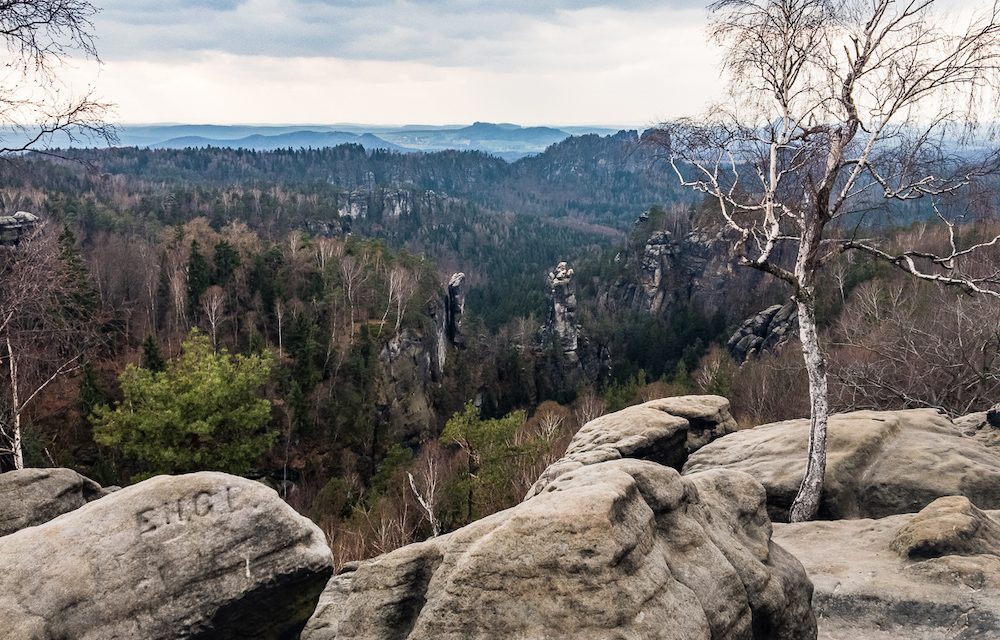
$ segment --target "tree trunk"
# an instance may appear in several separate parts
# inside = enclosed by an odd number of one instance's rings
[[[21,429],[21,412],[19,395],[18,391],[19,379],[16,359],[11,340],[9,334],[6,338],[11,386],[12,416],[12,427],[13,431],[11,447],[13,455],[15,469],[20,470],[24,468]]]
[[[790,509],[790,522],[812,521],[817,515],[823,488],[826,468],[828,407],[826,361],[820,347],[815,315],[815,297],[810,289],[796,297],[800,339],[809,382],[810,404],[810,428],[807,467],[797,495]]]

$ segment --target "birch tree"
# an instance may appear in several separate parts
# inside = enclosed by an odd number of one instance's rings
[[[24,469],[23,436],[24,417],[46,388],[61,377],[79,368],[90,342],[87,337],[93,335],[91,313],[77,277],[66,260],[55,233],[43,226],[15,246],[0,246],[0,336],[0,389],[4,395],[5,412],[0,418],[0,453],[10,456],[16,469]]]
[[[972,271],[974,252],[998,246],[999,237],[961,245],[961,233],[946,208],[974,181],[997,168],[998,153],[962,143],[988,140],[988,126],[979,119],[995,117],[1000,73],[1000,2],[989,0],[958,27],[940,11],[954,8],[933,0],[718,0],[710,5],[709,36],[725,53],[723,65],[730,79],[728,102],[715,107],[703,119],[667,124],[650,139],[660,146],[682,185],[704,193],[715,202],[740,264],[770,274],[787,284],[797,308],[800,339],[809,382],[811,414],[808,459],[802,484],[790,511],[792,522],[816,517],[825,475],[828,404],[826,360],[820,344],[816,320],[817,274],[846,251],[862,251],[919,278],[973,292],[998,294],[998,275]],[[879,205],[923,200],[923,210],[949,229],[951,249],[937,255],[915,247],[892,250],[876,239],[858,237],[867,213]]]

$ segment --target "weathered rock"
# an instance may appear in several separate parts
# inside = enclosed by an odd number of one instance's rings
[[[972,413],[955,419],[956,426],[961,430],[963,434],[979,441],[984,445],[993,449],[1000,453],[1000,429],[990,421],[989,417],[995,408],[989,411]]]
[[[893,550],[909,559],[930,558],[952,555],[965,556],[983,554],[1000,554],[1000,525],[963,496],[948,496],[937,499],[914,516],[910,522],[898,530],[890,545]]]
[[[385,639],[438,640],[517,638],[592,640],[608,638],[808,640],[815,637],[815,621],[810,608],[811,587],[797,560],[771,543],[762,487],[747,475],[719,470],[682,478],[671,468],[640,460],[616,460],[584,467],[558,477],[542,493],[516,507],[471,524],[455,532],[384,555],[331,582],[325,608],[309,624],[303,640]]]
[[[966,437],[947,417],[932,409],[881,412],[862,411],[831,416],[829,424],[828,455],[826,478],[819,514],[822,519],[879,517],[918,511],[937,498],[948,495],[963,495],[984,508],[1000,508],[1000,456],[974,439]],[[789,508],[799,487],[805,468],[809,420],[792,420],[741,431],[716,440],[692,454],[684,468],[685,474],[713,468],[726,468],[748,472],[767,488],[769,511],[774,521],[787,521]]]
[[[448,285],[448,292],[446,308],[447,326],[447,334],[450,343],[460,348],[465,348],[465,338],[462,328],[462,320],[464,313],[465,296],[464,283],[466,277],[464,273],[456,273],[451,276]]]
[[[375,377],[376,404],[379,417],[393,440],[418,440],[420,435],[431,429],[437,419],[431,397],[435,384],[434,355],[437,350],[435,345],[429,343],[437,336],[422,336],[408,327],[394,335],[379,352],[379,367]]]
[[[914,532],[922,530],[933,539],[941,539],[941,529],[928,530],[928,524],[946,512],[963,513],[962,500],[948,499],[927,513],[891,516],[876,520],[851,520],[774,525],[774,540],[802,561],[815,586],[813,605],[819,621],[819,637],[823,640],[968,640],[1000,637],[1000,558],[997,546],[989,555],[948,555],[915,562],[891,548],[902,536],[915,541]],[[980,513],[995,525],[1000,512]]]
[[[796,335],[798,324],[795,303],[789,302],[782,305],[774,305],[744,321],[727,342],[727,349],[735,361],[742,363],[754,355],[775,350]]]
[[[69,469],[54,468],[50,469],[24,469],[0,474],[0,536],[5,536],[24,528],[44,523],[62,514],[78,509],[89,502],[105,495],[105,491],[95,482]]]
[[[221,639],[294,639],[315,607],[319,595],[332,572],[332,557],[322,532],[261,483],[219,473],[205,472],[175,477],[160,476],[116,492],[44,524],[0,538],[0,617],[7,640],[85,640],[206,638]]]
[[[548,315],[544,331],[555,338],[561,353],[567,358],[575,361],[577,357],[579,330],[576,320],[576,303],[574,276],[574,270],[565,262],[560,262],[557,266],[548,276],[549,292],[548,291],[549,305]]]
[[[555,479],[568,472],[584,466],[622,458],[632,458],[652,461],[678,469],[682,468],[689,454],[716,438],[736,430],[737,426],[729,411],[729,401],[719,396],[685,396],[655,400],[600,417],[584,425],[572,439],[564,456],[546,469],[527,494],[528,498],[541,492]]]

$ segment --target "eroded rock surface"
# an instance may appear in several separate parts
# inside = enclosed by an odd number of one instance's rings
[[[802,561],[815,586],[813,605],[818,616],[820,640],[964,640],[1000,638],[1000,547],[997,543],[998,511],[982,512],[962,497],[940,498],[918,514],[906,514],[873,519],[774,525],[774,540]]]
[[[964,495],[982,508],[1000,509],[1000,455],[977,440],[966,436],[945,416],[931,409],[881,412],[863,411],[830,416],[827,473],[819,514],[821,519],[866,518],[917,512],[940,496]],[[716,440],[693,453],[684,467],[685,474],[715,468],[726,468],[749,473],[764,485],[768,493],[768,508],[773,520],[787,521],[789,508],[799,486],[805,469],[809,420],[791,420],[740,431]]]
[[[60,515],[77,509],[92,501],[105,495],[105,491],[95,482],[69,469],[56,468],[52,469],[24,469],[0,474],[0,536],[5,536],[24,528],[44,523]]]
[[[795,303],[789,302],[782,305],[774,305],[745,320],[727,342],[727,349],[736,362],[741,363],[758,354],[775,350],[790,339],[796,337],[798,327]]]
[[[321,530],[282,501],[273,490],[253,481],[224,474],[206,472],[174,477],[160,476],[119,491],[41,525],[0,538],[0,615],[6,640],[98,640],[203,638],[273,640],[298,637],[332,571],[332,557]]]
[[[655,400],[600,417],[584,425],[571,441],[564,456],[546,469],[528,493],[528,497],[539,494],[556,478],[567,472],[596,463],[623,458],[650,460],[680,470],[690,454],[714,439],[737,430],[737,426],[729,411],[729,401],[720,396],[683,396]]]
[[[437,538],[408,546],[365,563],[331,581],[323,605],[302,635],[305,640],[359,639],[458,640],[509,638],[594,640],[611,638],[808,640],[815,637],[815,621],[810,608],[811,586],[798,561],[771,542],[763,488],[748,475],[717,470],[681,478],[675,470],[652,462],[624,459],[583,466],[555,478],[544,491],[524,503]]]

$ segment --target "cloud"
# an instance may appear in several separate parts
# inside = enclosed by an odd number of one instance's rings
[[[524,63],[550,47],[541,37],[584,27],[597,49],[608,39],[588,26],[599,28],[604,24],[626,22],[640,25],[652,23],[693,24],[704,20],[704,2],[691,0],[626,0],[614,3],[586,0],[108,0],[96,26],[101,54],[107,60],[143,60],[188,59],[206,52],[279,57],[333,57],[352,60],[409,61],[448,66],[467,66],[499,69]]]

